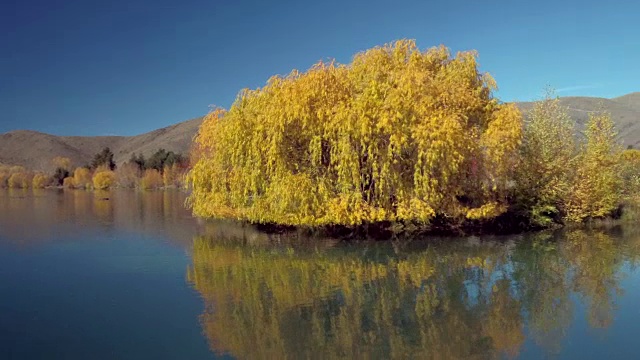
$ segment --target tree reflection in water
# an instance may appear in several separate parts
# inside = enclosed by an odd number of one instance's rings
[[[201,293],[207,305],[200,321],[213,349],[218,354],[229,354],[239,357],[285,358],[293,356],[307,358],[480,358],[517,357],[528,335],[551,354],[560,351],[564,336],[574,317],[572,294],[577,294],[587,304],[589,324],[594,328],[606,328],[612,323],[615,297],[619,292],[623,264],[636,261],[639,257],[640,236],[623,236],[613,232],[579,230],[523,236],[507,241],[448,240],[426,243],[368,243],[351,245],[298,238],[274,238],[222,224],[215,229],[216,235],[195,237],[193,249],[193,264],[187,272],[188,281]]]

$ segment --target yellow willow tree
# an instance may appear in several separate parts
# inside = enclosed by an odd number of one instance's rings
[[[414,41],[402,40],[357,54],[350,65],[320,62],[305,73],[295,71],[284,77],[272,77],[264,88],[242,91],[228,112],[218,108],[207,116],[195,140],[198,156],[188,178],[193,191],[189,202],[198,216],[242,219],[254,222],[294,225],[356,225],[369,222],[396,221],[426,223],[437,214],[458,218],[491,218],[506,210],[506,196],[511,173],[518,159],[516,152],[522,137],[521,113],[512,105],[502,104],[490,95],[496,84],[491,77],[478,71],[475,52],[462,52],[453,57],[444,46],[420,52]]]
[[[586,141],[580,154],[577,159],[577,168],[574,182],[566,204],[568,220],[578,222],[591,218],[599,218],[607,216],[613,213],[621,203],[623,191],[623,182],[620,163],[621,153],[621,148],[616,139],[617,135],[614,124],[609,114],[590,114],[589,119],[585,133]]]

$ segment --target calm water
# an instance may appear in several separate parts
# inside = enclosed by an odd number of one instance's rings
[[[605,230],[580,230],[502,238],[436,239],[426,242],[344,244],[330,239],[313,241],[292,235],[269,236],[231,223],[207,223],[196,221],[182,206],[185,197],[179,193],[12,191],[0,191],[0,359],[191,359],[224,358],[415,358],[456,359],[515,358],[640,359],[640,269],[640,227],[629,226]]]

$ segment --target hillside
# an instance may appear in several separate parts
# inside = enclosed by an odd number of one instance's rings
[[[69,136],[61,137],[28,130],[14,131],[0,135],[0,163],[18,165],[37,170],[52,171],[53,167],[51,161],[54,156],[62,156],[70,158],[76,167],[89,163],[94,155],[106,146],[110,147],[115,155],[116,163],[120,164],[128,160],[133,153],[142,153],[147,157],[160,148],[185,154],[189,151],[192,140],[203,118],[197,118],[140,135],[127,137],[121,136],[103,136],[91,137]],[[640,91],[612,99],[589,97],[562,97],[561,104],[569,108],[570,115],[576,120],[579,132],[584,128],[589,112],[604,110],[609,111],[617,125],[621,142],[626,146],[630,145],[640,149]],[[524,102],[516,104],[524,111],[530,110],[534,102]]]
[[[0,163],[23,166],[35,170],[53,171],[52,159],[57,156],[62,156],[70,158],[74,166],[81,166],[89,163],[95,154],[105,147],[110,147],[114,154],[116,163],[121,164],[128,160],[133,153],[139,154],[141,153],[148,157],[160,148],[184,154],[188,153],[193,138],[203,118],[197,118],[136,136],[98,136],[94,137],[80,136],[56,136],[29,130],[22,130],[14,131],[0,135]]]

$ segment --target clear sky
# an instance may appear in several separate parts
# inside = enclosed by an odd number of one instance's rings
[[[443,43],[454,51],[478,49],[481,69],[492,74],[500,87],[496,95],[504,101],[537,99],[546,85],[554,86],[560,96],[575,95],[613,97],[640,90],[640,2],[629,0],[591,1],[448,0],[442,1],[370,1],[326,0],[322,1],[156,0],[3,0],[0,6],[0,133],[16,129],[29,129],[60,135],[134,135],[205,114],[213,104],[228,108],[241,88],[262,86],[271,75],[288,73],[293,68],[305,70],[320,59],[334,58],[343,63],[349,62],[354,53],[401,38],[414,38],[422,49]]]

